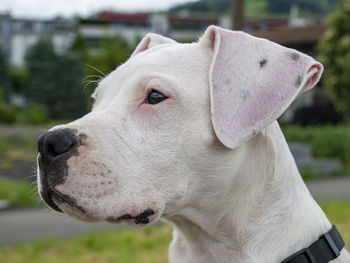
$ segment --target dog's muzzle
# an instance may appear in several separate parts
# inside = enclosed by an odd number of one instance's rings
[[[67,203],[71,206],[76,208],[84,212],[82,208],[76,205],[76,203],[74,199],[57,191],[54,186],[62,184],[65,182],[68,173],[67,160],[72,156],[77,154],[77,149],[81,142],[81,138],[77,135],[77,131],[72,129],[57,129],[59,130],[49,131],[41,135],[38,140],[38,149],[39,153],[38,158],[38,168],[40,176],[39,180],[41,184],[40,194],[45,203],[53,209],[59,212],[63,212],[54,201]]]

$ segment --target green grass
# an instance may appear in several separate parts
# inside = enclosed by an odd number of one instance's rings
[[[321,203],[320,205],[324,212],[325,212],[329,219],[332,224],[336,225],[342,236],[345,242],[345,246],[350,252],[350,201],[332,201],[334,202]]]
[[[4,199],[8,200],[12,204],[18,207],[39,207],[40,201],[37,191],[36,185],[31,185],[30,183],[23,181],[14,181],[0,178],[0,199]]]
[[[28,244],[17,245],[12,247],[6,247],[0,248],[0,262],[15,263],[33,262],[38,263],[78,263],[98,262],[129,263],[139,262],[148,263],[154,263],[167,262],[168,248],[171,238],[171,228],[167,226],[152,226],[141,230],[133,229],[121,229],[106,233],[96,233],[86,234],[78,237],[59,239],[48,239]],[[347,249],[350,249],[350,201],[345,202],[332,202],[320,204],[333,224],[337,225],[346,243]]]
[[[0,262],[15,263],[31,262],[36,263],[54,263],[101,262],[106,263],[111,262],[132,263],[136,262],[151,263],[156,263],[167,262],[168,246],[171,239],[171,229],[167,226],[153,226],[142,230],[132,229],[127,229],[117,230],[107,233],[93,233],[73,238],[56,240],[52,239],[36,242],[32,244],[22,245],[18,245],[14,247],[0,248]]]

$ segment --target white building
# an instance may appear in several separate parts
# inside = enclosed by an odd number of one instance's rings
[[[57,18],[50,20],[22,19],[14,18],[8,14],[0,15],[0,44],[7,57],[10,64],[16,66],[23,66],[25,61],[25,56],[28,48],[38,41],[42,37],[50,37],[57,52],[63,52],[72,42],[75,36],[74,27],[76,23],[72,20],[68,20]]]

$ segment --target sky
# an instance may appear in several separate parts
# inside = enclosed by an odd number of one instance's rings
[[[176,4],[193,1],[195,0],[0,0],[0,13],[9,12],[15,17],[46,18],[51,18],[58,15],[66,17],[75,15],[86,16],[88,15],[104,9],[110,9],[131,12],[136,11],[163,10]]]

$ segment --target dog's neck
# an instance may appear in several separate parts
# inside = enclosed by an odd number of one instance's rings
[[[234,166],[230,168],[230,172],[224,171],[230,167],[225,166],[212,182],[210,175],[200,175],[207,181],[200,186],[213,187],[210,191],[203,189],[193,189],[199,196],[193,196],[190,204],[183,207],[178,214],[166,218],[175,228],[173,241],[170,248],[170,258],[172,262],[270,262],[279,262],[288,256],[301,249],[308,246],[331,228],[331,224],[310,194],[301,178],[287,144],[277,122],[275,122],[235,151]],[[215,180],[222,180],[219,184]]]

